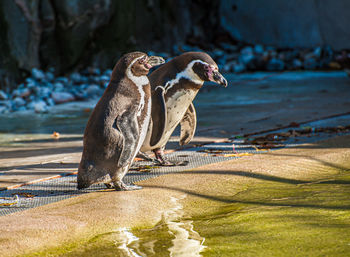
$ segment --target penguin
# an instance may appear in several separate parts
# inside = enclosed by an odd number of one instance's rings
[[[172,59],[155,70],[148,76],[151,84],[152,100],[152,115],[148,131],[139,156],[149,160],[154,160],[146,155],[145,152],[150,151],[154,152],[156,160],[159,164],[167,166],[186,164],[189,162],[177,163],[165,159],[164,152],[165,146],[176,127],[180,124],[181,125],[179,145],[184,145],[190,142],[194,135],[196,128],[196,111],[192,102],[205,81],[211,81],[227,87],[227,81],[219,71],[216,63],[207,53],[201,52],[186,52]]]
[[[151,116],[151,96],[149,80],[147,76],[149,69],[156,65],[164,63],[164,59],[156,56],[150,56],[141,52],[132,52],[121,57],[114,67],[109,84],[104,93],[96,105],[89,118],[84,132],[82,156],[78,170],[77,183],[77,188],[80,189],[86,188],[95,183],[100,182],[105,182],[107,186],[113,184],[114,188],[119,191],[136,190],[142,188],[136,185],[128,185],[123,182],[123,178],[128,171],[146,136]]]

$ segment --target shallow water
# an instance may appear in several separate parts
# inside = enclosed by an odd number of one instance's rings
[[[186,195],[177,198],[171,197],[170,201],[173,206],[162,214],[162,219],[154,227],[137,229],[121,228],[115,230],[104,234],[97,235],[84,245],[80,246],[61,256],[128,256],[132,257],[147,256],[157,256],[192,257],[201,256],[201,252],[206,248],[204,244],[205,239],[198,234],[194,229],[192,220],[188,219],[184,219],[184,211],[180,200],[185,199]]]

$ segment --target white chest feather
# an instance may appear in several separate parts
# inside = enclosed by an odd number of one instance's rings
[[[151,99],[148,100],[148,101],[146,113],[145,117],[139,129],[140,135],[137,147],[136,148],[136,154],[138,153],[146,137],[150,120],[151,114]]]
[[[144,89],[143,87],[148,84],[149,84],[149,80],[147,76],[136,76],[132,73],[131,68],[134,63],[139,59],[143,57],[143,56],[140,57],[135,59],[128,67],[126,71],[126,74],[129,79],[137,86],[137,89],[140,95],[140,101],[138,109],[137,116],[140,116],[144,108],[145,102],[145,94]]]
[[[182,119],[190,104],[191,104],[197,93],[197,91],[183,89],[185,90],[178,91],[169,98],[168,98],[166,102],[167,112],[167,122],[166,124],[164,133],[161,140],[158,145],[164,145],[169,139],[174,130],[179,123]]]
[[[147,110],[144,110],[145,106],[146,96],[144,89],[144,86],[148,85],[149,81],[147,76],[135,76],[132,72],[131,68],[134,63],[139,59],[143,57],[143,56],[140,57],[135,59],[128,67],[126,71],[126,76],[136,85],[139,95],[140,99],[137,111],[137,116],[139,120],[140,127],[139,128],[139,139],[135,150],[134,157],[135,157],[139,150],[146,136],[150,120],[151,114],[151,98],[147,99],[148,103],[147,104]],[[142,120],[141,114],[146,111],[144,118]]]

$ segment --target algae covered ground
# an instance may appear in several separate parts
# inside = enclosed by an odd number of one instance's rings
[[[348,172],[327,181],[311,183],[306,183],[295,181],[289,184],[277,182],[256,183],[234,196],[225,196],[220,199],[221,204],[211,211],[207,213],[193,217],[195,230],[202,236],[206,238],[205,243],[207,250],[203,252],[203,256],[349,256],[350,252],[350,173]]]
[[[329,140],[325,142],[307,145],[293,149],[284,149],[264,154],[250,156],[218,164],[209,165],[178,174],[168,175],[142,182],[145,192],[160,190],[163,199],[168,199],[170,203],[161,215],[161,219],[156,223],[126,227],[114,226],[102,233],[95,234],[83,241],[76,241],[71,244],[32,253],[26,256],[294,256],[349,256],[350,252],[350,162],[349,135],[341,138]],[[153,199],[154,209],[159,205],[159,199]]]

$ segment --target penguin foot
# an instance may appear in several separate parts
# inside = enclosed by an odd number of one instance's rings
[[[111,183],[104,183],[104,185],[105,185],[107,189],[109,189],[113,188],[113,184]]]
[[[174,161],[170,161],[166,159],[163,158],[162,160],[158,160],[158,159],[156,160],[159,165],[162,166],[184,166],[188,165],[189,162],[187,161],[180,161],[178,162]]]
[[[152,162],[156,162],[158,161],[154,158],[149,157],[146,153],[139,151],[137,155],[138,158],[142,158],[144,160]]]
[[[154,152],[156,159],[156,161],[159,165],[164,166],[185,166],[190,162],[186,161],[179,161],[181,162],[170,161],[165,158],[164,152],[164,148],[159,148],[152,151]]]
[[[116,191],[129,191],[138,190],[142,189],[142,187],[131,183],[132,184],[126,184],[122,182],[117,182],[119,183],[114,183],[114,187]]]

